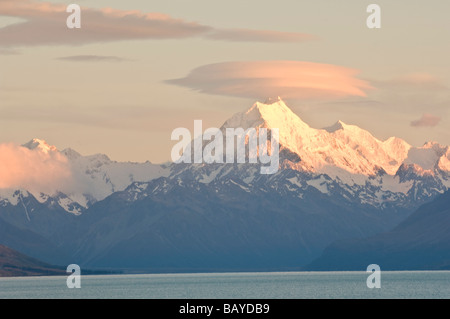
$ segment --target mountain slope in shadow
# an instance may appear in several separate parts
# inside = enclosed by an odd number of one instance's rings
[[[0,244],[0,277],[34,276],[67,275],[66,271],[63,267],[53,266],[40,261],[22,254],[14,250]]]
[[[305,270],[363,270],[370,264],[378,264],[383,270],[450,270],[450,190],[431,202],[423,205],[414,213],[403,222],[391,231],[365,239],[348,240],[336,242],[325,249],[322,255],[306,267]]]

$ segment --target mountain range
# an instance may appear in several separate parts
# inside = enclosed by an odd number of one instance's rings
[[[395,229],[422,205],[432,201],[448,190],[450,183],[450,148],[431,141],[420,147],[414,147],[396,136],[382,141],[363,129],[340,121],[325,129],[312,128],[298,117],[282,100],[256,104],[249,109],[230,117],[221,128],[279,128],[280,169],[273,175],[260,175],[260,163],[186,164],[118,163],[103,155],[83,156],[71,149],[59,150],[36,138],[22,146],[34,152],[57,153],[67,159],[73,186],[47,193],[34,189],[0,189],[0,243],[47,262],[62,265],[73,263],[92,268],[124,268],[154,271],[282,270],[299,269],[319,257],[330,244],[355,238],[369,238]]]
[[[450,192],[448,191],[444,194],[439,196],[434,200],[422,206],[404,221],[390,231],[366,238],[350,239],[336,242],[326,248],[321,256],[303,269],[308,270],[360,270],[374,261],[382,265],[384,270],[450,270]]]

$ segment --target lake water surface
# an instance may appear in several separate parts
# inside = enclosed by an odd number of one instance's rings
[[[93,299],[103,298],[164,299],[282,299],[329,298],[450,298],[450,271],[428,272],[386,272],[381,272],[381,289],[369,289],[366,284],[368,273],[362,272],[289,272],[267,273],[228,273],[120,275],[81,276],[81,289],[68,289],[66,283],[67,277],[40,277],[0,278],[0,298],[50,298]]]

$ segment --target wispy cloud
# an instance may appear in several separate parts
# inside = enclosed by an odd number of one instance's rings
[[[207,38],[215,40],[220,40],[240,42],[273,42],[292,43],[303,42],[309,40],[315,39],[315,37],[311,35],[302,33],[292,32],[285,32],[266,30],[238,29],[223,29],[219,30],[213,30],[210,34],[206,35]]]
[[[393,80],[393,83],[414,86],[419,86],[423,88],[428,88],[443,89],[447,88],[439,79],[439,78],[429,73],[422,73],[418,72],[416,73],[410,73],[399,77]]]
[[[211,27],[178,19],[159,13],[144,13],[137,11],[127,11],[111,9],[100,9],[82,8],[82,29],[68,29],[66,25],[68,14],[64,5],[28,0],[2,0],[0,4],[0,14],[10,16],[23,18],[27,21],[9,25],[0,29],[0,45],[5,47],[43,45],[77,45],[90,43],[137,39],[163,39],[192,37],[210,31]]]
[[[421,114],[425,113],[432,114],[438,114],[442,115],[448,108],[450,100],[450,88],[445,80],[434,74],[426,72],[409,72],[411,73],[402,74],[383,80],[370,79],[370,82],[379,89],[371,93],[371,98],[383,102],[384,111],[392,111],[396,109],[402,113],[407,108],[411,114]],[[421,126],[421,121],[417,120],[412,122],[417,122],[417,126]],[[424,123],[428,123],[431,118],[428,116],[428,122],[425,116]]]
[[[357,70],[334,65],[300,61],[247,61],[245,62],[229,62],[205,65],[197,68],[190,72],[186,77],[166,81],[168,83],[185,87],[204,93],[260,99],[273,96],[280,96],[286,99],[319,99],[338,98],[350,96],[366,96],[365,91],[372,88],[368,82],[355,77]]]
[[[21,53],[19,51],[11,49],[1,49],[0,47],[0,55],[20,55]]]
[[[81,62],[118,62],[133,61],[128,59],[115,56],[111,56],[91,55],[78,55],[74,56],[70,56],[55,58],[58,60],[64,61]]]
[[[372,83],[376,83],[377,87],[389,88],[399,90],[419,90],[423,91],[438,90],[448,90],[448,88],[441,79],[434,75],[429,73],[423,72],[415,72],[398,76],[389,80],[379,81],[373,80]]]
[[[411,122],[411,126],[416,127],[433,127],[438,125],[441,120],[441,118],[437,116],[435,116],[431,114],[430,114],[427,113],[423,114],[421,118],[417,120]]]
[[[163,39],[179,39],[191,37],[202,37],[210,39],[230,41],[287,42],[301,42],[312,37],[305,34],[265,30],[233,29],[229,30],[223,29],[216,29],[210,26],[174,18],[168,15],[160,13],[146,13],[139,11],[127,11],[108,8],[97,9],[82,7],[82,29],[69,29],[65,26],[68,15],[65,5],[29,0],[1,0],[0,5],[0,15],[24,19],[22,21],[0,28],[0,47],[13,47],[47,45],[78,45],[101,42],[106,42],[126,40]]]

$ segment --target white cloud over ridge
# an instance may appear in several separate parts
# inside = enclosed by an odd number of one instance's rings
[[[32,149],[10,143],[6,144],[0,144],[0,189],[25,189],[34,192],[42,192],[48,194],[53,194],[58,191],[62,191],[72,186],[72,173],[68,159],[53,148],[45,149],[38,148]]]

